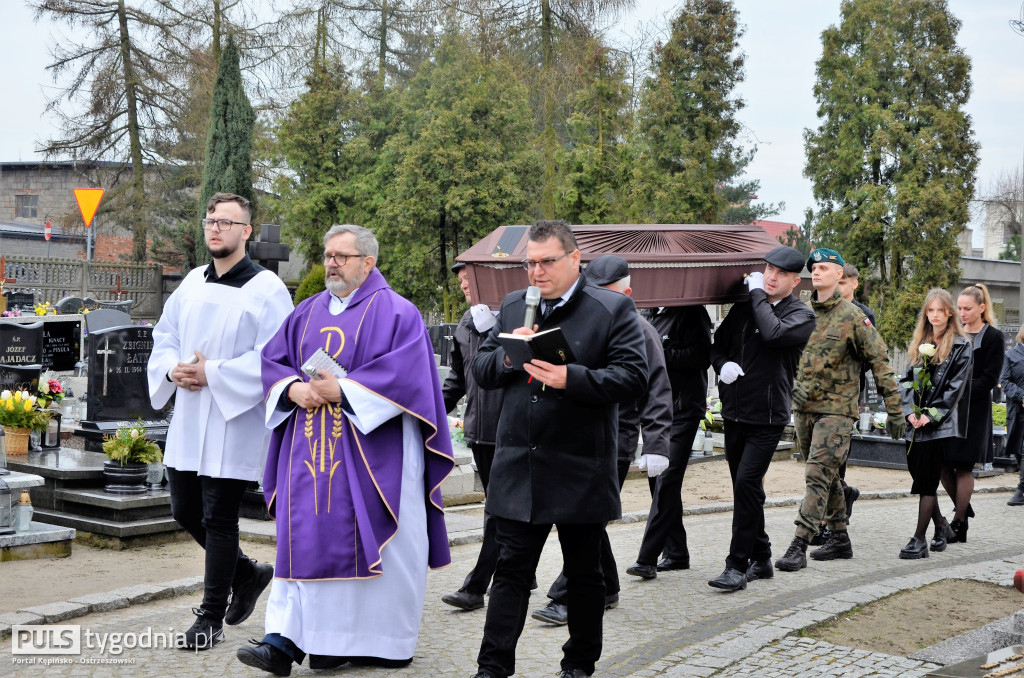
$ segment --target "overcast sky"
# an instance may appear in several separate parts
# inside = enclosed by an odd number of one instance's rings
[[[814,207],[810,184],[804,177],[803,130],[818,125],[813,91],[815,62],[821,55],[820,32],[839,21],[838,0],[735,0],[746,31],[741,43],[746,55],[746,79],[738,89],[746,104],[739,117],[746,129],[748,144],[756,143],[759,150],[747,173],[761,182],[760,200],[787,203],[777,219],[801,224],[805,208]],[[967,108],[977,140],[981,145],[977,187],[979,194],[986,192],[996,177],[1021,165],[1024,149],[1024,39],[1010,28],[1009,21],[1021,17],[1022,0],[949,0],[950,9],[963,23],[958,41],[972,60],[973,93]],[[44,112],[46,97],[53,92],[52,80],[45,67],[49,62],[48,45],[60,35],[50,24],[33,22],[30,10],[19,0],[3,0],[4,16],[0,26],[0,53],[5,66],[0,71],[0,161],[27,161],[41,158],[34,150],[39,142],[55,132],[53,118]],[[681,3],[667,0],[637,0],[637,8],[619,22],[622,31],[631,32],[638,23],[658,21]]]

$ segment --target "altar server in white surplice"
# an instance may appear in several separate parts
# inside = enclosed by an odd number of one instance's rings
[[[238,195],[219,193],[210,198],[203,223],[206,247],[214,259],[209,266],[196,268],[187,275],[168,300],[153,333],[154,347],[148,366],[150,394],[154,407],[161,408],[175,395],[174,411],[167,437],[164,462],[167,468],[173,518],[205,549],[204,601],[193,611],[197,619],[184,636],[190,649],[207,649],[223,639],[222,624],[239,624],[250,615],[260,594],[273,577],[273,567],[247,558],[239,548],[239,509],[247,484],[262,478],[270,432],[265,428],[260,351],[293,309],[289,293],[278,276],[253,262],[246,254],[246,244],[252,231],[250,202]]]

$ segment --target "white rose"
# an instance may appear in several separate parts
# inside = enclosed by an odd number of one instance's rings
[[[136,429],[132,429],[130,435],[133,440],[138,438],[140,434],[138,430]]]
[[[926,358],[930,358],[934,356],[936,352],[936,345],[928,343],[922,343],[918,348],[920,354]]]

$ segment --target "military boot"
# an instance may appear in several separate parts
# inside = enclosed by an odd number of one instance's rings
[[[852,545],[847,532],[843,531],[841,532],[833,532],[832,536],[826,544],[810,553],[810,557],[816,560],[851,559],[853,556]]]
[[[796,571],[807,567],[806,554],[808,546],[808,541],[800,537],[795,537],[791,544],[782,558],[778,559],[775,564],[775,568],[782,571]]]

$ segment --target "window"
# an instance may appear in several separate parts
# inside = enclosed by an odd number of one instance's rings
[[[15,214],[15,218],[36,218],[38,210],[38,195],[16,195]]]

